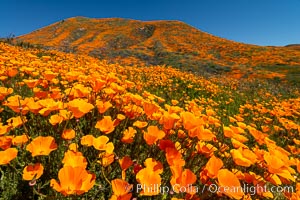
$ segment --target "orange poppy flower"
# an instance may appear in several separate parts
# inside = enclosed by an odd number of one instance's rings
[[[49,123],[54,126],[57,124],[61,124],[59,123],[63,122],[64,118],[61,116],[57,114],[53,115],[52,114],[50,118],[49,119]]]
[[[111,116],[104,116],[104,118],[96,123],[95,128],[99,129],[99,130],[105,134],[108,134],[114,131],[115,128],[114,123],[111,118]]]
[[[30,112],[34,113],[35,114],[39,113],[39,111],[43,108],[38,102],[34,101],[34,98],[30,98],[28,103],[26,105]]]
[[[159,148],[164,151],[167,149],[165,148],[175,148],[175,144],[170,140],[160,140],[159,143]]]
[[[175,148],[166,148],[166,158],[169,165],[172,166],[174,165],[183,166],[185,165],[185,161],[182,157],[182,154]]]
[[[143,134],[144,139],[148,145],[151,145],[155,143],[159,140],[165,137],[165,132],[161,130],[156,126],[150,126],[147,128],[147,132],[144,131],[144,136]]]
[[[113,126],[115,127],[119,125],[121,121],[122,121],[127,117],[125,115],[121,114],[117,114],[117,116],[115,120],[113,122]]]
[[[241,127],[245,127],[243,125],[239,124],[238,123],[239,127],[234,127],[236,126],[229,125],[232,131],[236,134],[241,134],[245,132],[244,130],[245,129]],[[241,122],[236,122],[239,123],[243,123]]]
[[[239,131],[243,131],[244,133],[244,130],[238,127],[234,127],[234,126],[229,127],[223,126],[223,128],[224,136],[229,138],[233,138],[240,142],[244,143],[248,141],[248,138],[240,134],[241,132]]]
[[[175,124],[179,119],[180,121],[180,117],[175,113],[164,112],[164,113],[160,121],[160,124],[163,124],[164,128],[164,129],[169,130],[174,128]]]
[[[160,107],[156,104],[155,103],[151,103],[147,101],[146,100],[143,104],[143,107],[144,111],[147,116],[147,117],[151,119],[152,114],[158,111]]]
[[[131,193],[128,193],[132,190],[133,186],[127,182],[121,179],[115,179],[111,181],[111,182],[113,193],[112,198],[111,196],[110,200],[130,200],[132,195]]]
[[[7,98],[7,101],[2,104],[3,105],[7,106],[15,112],[18,113],[22,112],[22,115],[26,115],[27,114],[29,110],[27,106],[26,105],[28,102],[29,98],[27,98],[23,99],[22,97],[18,95],[14,95]]]
[[[62,110],[59,110],[59,114],[58,115],[62,117],[63,117],[64,120],[68,120],[73,118],[74,117],[71,111],[68,111],[64,109],[60,109]]]
[[[27,145],[26,150],[31,152],[33,157],[41,155],[49,155],[52,151],[57,149],[57,143],[56,145],[54,138],[51,136],[42,137],[44,136],[38,136],[38,137],[32,140],[30,144]]]
[[[44,78],[49,81],[50,81],[55,78],[58,74],[59,73],[55,73],[51,71],[47,71],[43,73]]]
[[[40,84],[41,80],[39,79],[23,79],[23,81],[28,87],[32,89]]]
[[[48,97],[48,91],[44,91],[40,88],[36,87],[34,88],[33,89],[34,95],[36,98],[43,99]]]
[[[122,170],[126,170],[127,169],[131,166],[132,166],[133,162],[129,156],[124,156],[123,158],[118,161],[120,165]]]
[[[101,79],[97,78],[98,79],[93,79],[95,80],[91,81],[91,86],[93,90],[93,91],[97,93],[98,92],[105,86],[106,83],[107,82]]]
[[[28,136],[24,134],[23,135],[17,136],[15,136],[12,140],[12,144],[16,146],[21,145],[22,145],[28,142]]]
[[[264,144],[266,142],[264,141],[267,136],[267,134],[265,134],[258,130],[252,127],[248,127],[248,129],[250,133],[255,139],[258,143],[260,145]]]
[[[95,139],[94,136],[90,135],[86,135],[82,137],[81,138],[81,144],[87,146],[92,146],[93,144],[93,140]]]
[[[201,125],[199,126],[198,126],[190,130],[189,131],[188,135],[193,138],[193,137],[197,137],[199,140],[206,141],[211,141],[215,139],[216,137],[217,136],[213,134],[211,130],[205,128],[203,127],[205,126]]]
[[[72,129],[67,129],[65,130],[64,130],[61,137],[66,140],[70,140],[74,138],[75,138],[75,131]]]
[[[74,151],[72,152],[77,152],[78,150],[78,144],[76,143],[71,143],[69,146],[69,150]]]
[[[93,139],[93,145],[95,149],[99,150],[103,150],[110,154],[113,153],[114,147],[113,143],[112,142],[108,142],[109,140],[110,139],[106,136],[100,136],[98,137]]]
[[[20,116],[16,117],[13,117],[7,120],[7,123],[14,128],[20,127],[23,123],[24,121],[24,123],[28,121],[27,120],[25,116],[23,116],[23,120]]]
[[[233,138],[231,138],[231,140],[233,147],[237,149],[242,147],[243,148],[248,148],[246,145],[237,140]]]
[[[9,162],[17,157],[18,151],[16,148],[9,148],[3,151],[0,151],[0,165],[4,165],[9,163]]]
[[[133,163],[130,157],[128,156],[127,156],[123,157],[123,158],[119,160],[119,163],[121,167],[122,171],[122,178],[124,181],[126,177],[126,173],[125,173],[126,171]]]
[[[218,158],[213,155],[209,160],[206,165],[205,168],[206,171],[207,169],[207,176],[214,179],[215,178],[217,177],[218,173],[219,170],[223,167],[223,163],[221,159]]]
[[[0,148],[4,150],[10,148],[12,143],[13,136],[0,136]]]
[[[58,183],[55,179],[51,179],[50,184],[51,187],[58,192],[62,193],[64,196],[76,194],[76,195],[80,195],[86,192],[87,192],[94,186],[96,177],[94,174],[91,174],[87,171],[86,171],[84,167],[77,167],[65,166],[59,171],[58,176],[60,183]]]
[[[234,174],[230,171],[227,169],[220,169],[218,173],[218,183],[220,191],[224,194],[231,198],[237,199],[241,199],[244,195],[244,193],[242,190],[241,184],[235,174]]]
[[[96,104],[97,108],[99,112],[100,113],[102,114],[106,112],[108,109],[112,107],[112,104],[108,101],[105,102],[98,100],[97,99]]]
[[[173,175],[171,180],[170,182],[173,187],[175,193],[185,192],[191,194],[195,194],[197,190],[194,185],[193,187],[192,184],[196,183],[197,178],[196,176],[190,169],[186,169],[182,170],[182,167],[176,166],[171,166],[171,170]],[[180,191],[180,188],[185,188],[185,191]]]
[[[133,139],[135,135],[137,132],[133,127],[128,127],[128,129],[126,129],[123,133],[123,137],[121,139],[122,142],[125,143],[132,143],[133,141]]]
[[[26,180],[30,181],[34,179],[38,179],[42,176],[44,169],[43,165],[41,163],[37,163],[33,165],[30,165],[26,166],[23,170],[23,174],[22,176],[24,180]]]
[[[293,168],[288,167],[288,161],[285,161],[275,155],[268,152],[265,152],[264,156],[264,160],[266,161],[269,173],[277,174],[277,175],[291,181],[295,182],[295,177],[290,174],[295,173],[295,170],[291,169]]]
[[[140,120],[136,121],[133,123],[133,126],[137,127],[141,129],[147,126],[149,124],[147,122],[139,121]]]
[[[172,98],[171,102],[173,106],[177,105],[179,102],[180,101],[174,100]]]
[[[140,107],[133,104],[129,104],[125,106],[124,106],[122,111],[124,112],[127,117],[131,119],[136,118],[143,114],[143,109]]]
[[[205,143],[204,141],[199,141],[196,146],[196,150],[200,153],[205,155],[207,157],[211,157],[212,154],[213,156],[214,151],[217,151],[218,149],[216,147],[209,143]]]
[[[151,196],[159,194],[160,190],[158,188],[161,183],[161,179],[160,175],[163,171],[163,167],[161,163],[152,158],[148,158],[147,160],[146,158],[145,165],[146,167],[140,170],[136,175],[136,179],[140,185],[141,187],[137,189],[140,193],[142,195]]]
[[[48,99],[44,99],[37,101],[42,107],[42,108],[43,109],[39,110],[39,114],[44,115],[42,116],[47,116],[53,111],[54,111],[58,110],[63,109],[63,103],[59,101],[55,101],[55,100],[51,98],[46,98]]]
[[[182,112],[180,115],[183,122],[183,125],[186,130],[190,130],[196,128],[198,126],[203,125],[206,123],[202,120],[204,119],[196,118],[196,117],[193,113],[189,112]]]
[[[18,73],[18,69],[16,68],[10,68],[7,70],[7,74],[9,77],[13,77],[17,75]]]
[[[94,107],[92,104],[86,102],[85,100],[81,99],[75,99],[67,103],[68,106],[68,109],[72,112],[75,118],[79,118],[83,116],[87,113],[91,111]]]
[[[230,116],[229,115],[229,120],[231,123],[236,122],[238,121],[234,118]]]
[[[232,149],[230,152],[232,156],[235,163],[236,164],[241,166],[248,167],[257,162],[257,156],[251,150],[247,148],[242,148],[242,147],[237,150],[236,149]]]
[[[114,162],[115,158],[114,160],[114,155],[115,154],[111,153],[104,152],[99,154],[99,158],[102,160],[98,161],[97,162],[104,167],[106,167],[110,165],[110,164]]]
[[[12,127],[11,125],[3,125],[3,123],[0,123],[0,135],[3,135],[9,132]]]
[[[0,101],[4,100],[5,97],[12,93],[13,93],[13,89],[12,88],[0,87]]]
[[[64,157],[62,161],[62,162],[64,165],[65,166],[78,167],[82,167],[86,168],[87,164],[87,160],[86,159],[82,154],[81,152],[75,152],[71,150],[67,150],[69,151],[65,152]]]

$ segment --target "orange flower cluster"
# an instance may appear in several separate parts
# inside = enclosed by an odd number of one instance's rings
[[[59,53],[54,51],[26,50],[0,43],[0,104],[0,166],[5,175],[17,173],[22,174],[22,178],[15,176],[12,182],[21,187],[17,182],[28,181],[35,195],[42,195],[56,197],[85,195],[89,197],[96,195],[105,199],[157,198],[180,199],[208,199],[212,198],[247,199],[253,198],[248,191],[232,191],[224,188],[239,188],[246,184],[256,189],[253,199],[274,198],[280,195],[292,200],[299,199],[300,150],[300,93],[294,92],[294,97],[284,98],[259,89],[250,97],[237,82],[230,82],[214,79],[209,80],[202,77],[165,67],[123,67],[85,56]],[[275,193],[259,190],[258,187],[290,186],[298,190]],[[201,187],[211,188],[217,186],[221,189],[215,193],[197,190]],[[158,187],[167,186],[173,190],[163,195]],[[108,190],[103,194],[96,190]]]

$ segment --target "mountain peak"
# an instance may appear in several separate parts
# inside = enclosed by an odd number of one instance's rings
[[[300,65],[300,52],[284,47],[267,47],[245,44],[232,41],[217,37],[199,30],[183,22],[175,20],[166,20],[144,21],[122,18],[102,18],[100,19],[78,16],[63,20],[33,32],[26,35],[19,36],[16,40],[27,42],[34,44],[40,44],[49,49],[55,49],[67,52],[86,54],[113,62],[117,62],[126,65],[138,64],[139,65],[169,65],[178,68],[201,72],[217,73],[221,71],[229,71],[239,73],[242,69],[248,74],[258,66],[291,65]]]

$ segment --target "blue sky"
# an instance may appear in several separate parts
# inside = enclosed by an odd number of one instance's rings
[[[300,0],[151,0],[147,1],[139,0],[73,0],[0,0],[1,11],[0,14],[0,37],[6,37],[12,34],[17,35],[21,35],[63,19],[76,16],[82,16],[96,18],[104,18],[117,17],[141,20],[181,20],[199,29],[220,37],[245,43],[264,45],[274,45],[279,46],[294,43],[300,43]]]

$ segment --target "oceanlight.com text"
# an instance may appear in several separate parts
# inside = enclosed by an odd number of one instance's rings
[[[207,185],[199,186],[192,185],[182,186],[179,184],[175,184],[171,186],[164,185],[158,184],[152,184],[148,185],[144,184],[137,184],[136,187],[130,187],[129,184],[127,189],[129,193],[130,192],[139,193],[143,191],[149,193],[164,194],[176,192],[181,193],[203,193],[207,192],[214,193],[238,193],[243,192],[246,194],[254,195],[258,193],[263,193],[267,192],[276,193],[283,193],[287,192],[292,194],[295,190],[293,186],[256,186],[245,184],[241,186],[219,186],[216,184],[212,184],[208,186]]]

